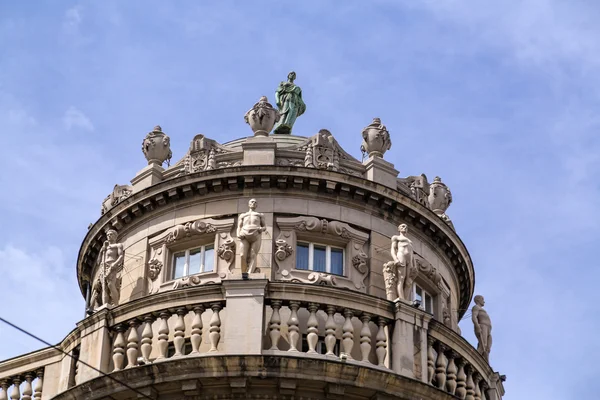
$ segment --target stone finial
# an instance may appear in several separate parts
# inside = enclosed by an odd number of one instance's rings
[[[142,144],[142,150],[147,160],[149,165],[154,164],[160,166],[166,161],[170,161],[172,154],[170,147],[170,139],[162,130],[161,126],[157,124],[152,131],[147,134]]]
[[[430,209],[435,213],[451,227],[454,229],[452,221],[445,213],[452,201],[452,195],[450,189],[444,184],[439,176],[435,176],[434,181],[429,186],[429,193],[427,200]]]
[[[387,129],[381,122],[380,118],[374,118],[371,124],[364,128],[362,132],[363,142],[361,146],[361,151],[368,153],[369,157],[383,157],[384,153],[391,148],[392,143],[391,140],[390,135]]]
[[[280,112],[270,104],[266,96],[262,96],[258,102],[245,114],[244,119],[250,126],[255,136],[268,136],[274,125],[280,118]]]
[[[489,356],[492,344],[492,337],[491,333],[492,327],[491,319],[486,311],[483,307],[485,303],[484,297],[480,295],[475,295],[474,300],[475,304],[472,309],[472,322],[473,320],[475,334],[478,340],[478,345],[477,350],[489,363]]]

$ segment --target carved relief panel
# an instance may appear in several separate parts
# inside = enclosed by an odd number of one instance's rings
[[[275,279],[287,281],[328,285],[362,291],[366,290],[365,281],[369,272],[368,257],[364,250],[370,234],[359,231],[340,221],[331,221],[314,217],[303,216],[301,217],[277,217],[276,222],[279,229],[279,234],[275,242],[275,261],[277,265]],[[343,249],[343,262],[344,268],[343,275],[297,268],[297,252],[299,243],[316,243],[323,246],[330,245]]]
[[[218,220],[208,218],[192,221],[173,227],[149,240],[150,252],[150,258],[147,264],[148,294],[154,293],[171,288],[177,288],[219,282],[230,274],[233,268],[233,263],[235,259],[235,242],[231,235],[234,224],[234,218]],[[214,251],[214,269],[210,271],[174,278],[174,254],[200,246],[211,246]]]

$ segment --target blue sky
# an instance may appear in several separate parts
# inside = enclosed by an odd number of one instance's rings
[[[55,343],[62,339],[82,316],[83,302],[75,282],[75,257],[89,223],[99,218],[100,203],[116,183],[125,184],[146,164],[140,149],[143,136],[157,123],[171,136],[174,159],[180,158],[197,132],[222,142],[251,134],[242,116],[263,94],[273,98],[276,86],[294,68],[308,109],[298,120],[294,132],[307,137],[326,127],[351,154],[360,158],[360,131],[377,115],[390,130],[394,147],[385,155],[404,175],[440,175],[453,191],[454,202],[447,211],[473,258],[476,270],[476,292],[484,295],[494,326],[493,368],[508,376],[506,399],[597,399],[594,378],[599,324],[597,243],[600,229],[600,189],[596,180],[600,172],[600,27],[597,23],[600,6],[588,1],[530,0],[469,1],[447,0],[254,2],[60,1],[17,2],[0,0],[0,118],[2,129],[0,173],[0,268],[3,284],[0,293],[0,315]],[[39,344],[1,325],[0,360],[39,348]],[[470,321],[462,322],[463,333],[474,343]]]

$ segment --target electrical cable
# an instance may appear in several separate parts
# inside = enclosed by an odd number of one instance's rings
[[[154,400],[153,398],[130,386],[124,382],[96,368],[85,362],[73,357],[73,356],[60,348],[56,345],[53,345],[46,341],[33,334],[22,328],[0,317],[0,321],[28,336],[56,350],[80,363],[85,366],[97,372],[132,391],[139,395],[143,396],[145,398],[150,400]],[[112,396],[109,395],[107,396],[114,400]]]

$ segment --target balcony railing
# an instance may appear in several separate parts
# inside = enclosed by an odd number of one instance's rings
[[[346,363],[408,377],[430,385],[462,399],[475,400],[495,400],[501,398],[503,391],[498,375],[467,341],[423,311],[404,303],[395,303],[364,294],[322,286],[254,280],[227,280],[220,284],[181,289],[149,296],[109,309],[102,310],[81,322],[69,341],[70,350],[77,344],[81,349],[81,360],[93,366],[76,368],[76,361],[66,368],[65,357],[57,350],[47,349],[0,363],[0,400],[41,399],[45,369],[52,368],[51,382],[45,382],[50,391],[44,394],[45,399],[101,375],[146,364],[192,357],[237,354],[320,359],[326,361]]]

